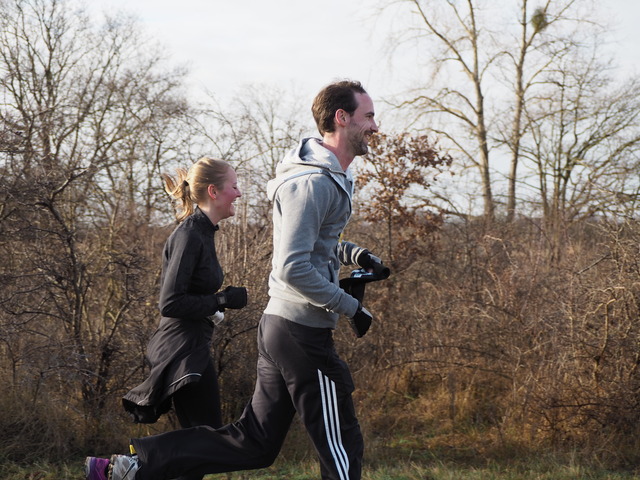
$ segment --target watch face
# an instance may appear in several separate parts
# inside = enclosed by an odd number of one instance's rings
[[[354,270],[351,274],[351,278],[367,278],[372,277],[372,278],[376,276],[376,274],[372,272],[368,272],[364,269],[356,269],[358,270]]]

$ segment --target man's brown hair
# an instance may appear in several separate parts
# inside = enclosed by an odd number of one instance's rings
[[[365,94],[367,93],[360,82],[347,80],[343,80],[328,85],[321,90],[314,99],[312,106],[312,113],[317,126],[318,130],[321,135],[335,130],[334,117],[337,110],[342,109],[351,115],[357,109],[358,105],[355,95],[356,93]]]

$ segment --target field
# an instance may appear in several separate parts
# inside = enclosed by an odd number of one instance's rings
[[[523,446],[498,447],[487,432],[461,436],[441,435],[400,435],[394,438],[369,438],[365,452],[362,480],[640,480],[640,469],[628,466],[614,469],[578,452],[540,450],[536,453]],[[295,421],[281,453],[274,465],[266,469],[205,476],[205,480],[320,480],[319,466],[302,426]],[[59,463],[18,464],[0,461],[0,480],[83,480],[84,457],[75,456]]]
[[[435,459],[431,461],[410,462],[406,461],[387,465],[365,466],[362,480],[625,480],[640,479],[640,476],[631,472],[613,472],[595,467],[586,467],[546,460],[532,460],[515,464],[476,466],[441,462]],[[317,463],[308,461],[296,463],[283,461],[268,469],[229,474],[209,475],[204,480],[316,480],[320,478]],[[0,476],[4,480],[83,480],[82,467],[83,459],[79,458],[76,463],[63,465],[42,464],[28,467],[9,464],[0,465]]]

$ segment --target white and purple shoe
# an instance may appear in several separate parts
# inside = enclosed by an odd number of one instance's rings
[[[96,457],[87,457],[85,461],[85,476],[86,480],[108,480],[108,471],[110,463],[109,459]]]

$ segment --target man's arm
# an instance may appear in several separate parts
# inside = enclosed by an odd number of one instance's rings
[[[274,245],[277,251],[273,258],[278,259],[278,264],[274,264],[274,269],[282,281],[312,304],[334,312],[352,317],[358,308],[358,301],[347,294],[333,282],[334,266],[327,264],[321,273],[311,261],[311,256],[325,218],[335,202],[343,200],[330,182],[315,178],[312,175],[286,183],[279,188],[276,201],[281,215],[281,220],[278,245]]]
[[[369,251],[364,248],[360,247],[352,242],[344,241],[339,242],[339,257],[341,264],[346,266],[353,265],[358,265],[362,266],[357,259],[364,253]]]
[[[339,252],[340,260],[343,265],[358,265],[368,271],[376,274],[383,278],[387,278],[390,273],[389,269],[385,266],[383,264],[380,258],[374,255],[367,249],[358,246],[350,242],[342,241],[339,246]]]

